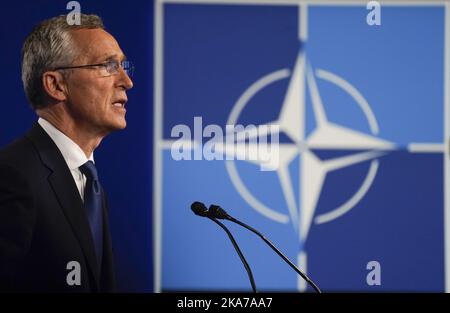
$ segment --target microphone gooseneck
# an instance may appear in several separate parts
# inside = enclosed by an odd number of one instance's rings
[[[203,203],[199,202],[194,202],[191,206],[192,211],[197,215],[202,217],[206,217],[214,222],[222,228],[226,232],[236,251],[240,259],[243,264],[248,275],[253,292],[255,293],[257,292],[255,283],[253,275],[250,267],[238,245],[233,236],[226,226],[215,218],[209,211]]]
[[[235,223],[251,231],[257,235],[272,248],[275,252],[303,278],[317,293],[321,293],[321,291],[317,285],[304,273],[296,266],[277,248],[276,248],[274,244],[258,231],[250,226],[234,218],[227,213],[224,209],[219,206],[215,205],[211,205],[209,209],[209,215],[215,218],[220,219],[225,219]]]
[[[242,262],[247,272],[252,288],[253,292],[255,293],[257,292],[255,283],[253,275],[250,267],[239,247],[233,236],[226,226],[222,223],[216,219],[212,217],[207,217],[210,219],[221,227],[226,232],[232,243]]]

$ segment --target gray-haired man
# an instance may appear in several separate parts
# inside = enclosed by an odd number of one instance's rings
[[[22,78],[26,94],[39,119],[26,135],[0,151],[0,290],[7,291],[56,292],[114,292],[114,277],[111,242],[108,223],[106,197],[94,164],[93,153],[103,138],[111,132],[126,127],[125,113],[126,91],[132,87],[130,76],[133,67],[126,59],[116,40],[105,29],[99,16],[81,14],[81,25],[69,25],[64,15],[41,22],[27,38],[23,46],[22,57]]]

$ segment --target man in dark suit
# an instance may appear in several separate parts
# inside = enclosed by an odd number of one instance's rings
[[[132,87],[131,74],[132,67],[125,57],[116,40],[105,30],[99,16],[81,14],[81,25],[69,25],[64,15],[41,22],[25,40],[22,52],[22,79],[27,97],[39,118],[26,135],[0,151],[0,291],[58,292],[114,292],[114,276],[111,241],[108,222],[106,197],[95,167],[93,152],[108,133],[126,127],[125,113],[126,91]]]

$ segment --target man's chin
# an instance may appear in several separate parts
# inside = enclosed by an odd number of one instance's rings
[[[107,129],[109,130],[109,132],[121,130],[125,129],[127,125],[127,123],[125,119],[119,121],[115,121],[111,123],[110,122],[108,126],[107,125]]]
[[[123,122],[118,125],[117,130],[121,130],[126,128],[127,124],[127,123],[124,119]]]
[[[114,130],[122,130],[126,128],[127,124],[128,123],[124,122],[115,126]]]

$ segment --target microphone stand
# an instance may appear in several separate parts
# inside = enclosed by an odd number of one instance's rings
[[[246,270],[252,287],[253,293],[257,293],[256,287],[251,269],[247,262],[238,245],[233,236],[226,226],[215,218],[214,217],[206,216],[210,219],[217,224],[226,232],[232,243],[242,262]]]
[[[321,291],[317,285],[304,273],[299,269],[277,248],[263,235],[258,231],[250,226],[234,218],[228,214],[225,210],[220,207],[215,205],[211,205],[209,211],[210,214],[216,218],[228,220],[237,224],[249,230],[257,235],[273,249],[282,259],[302,277],[317,293],[321,293]]]

